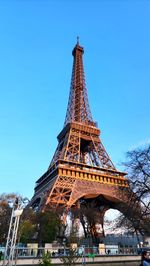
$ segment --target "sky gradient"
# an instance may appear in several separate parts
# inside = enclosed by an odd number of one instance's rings
[[[0,0],[0,7],[0,193],[16,192],[30,199],[33,195],[35,182],[47,169],[57,145],[57,137],[63,126],[68,100],[73,59],[72,50],[76,43],[76,37],[80,36],[80,45],[84,47],[84,67],[90,106],[94,120],[98,122],[101,133],[101,138],[104,145],[113,162],[119,170],[123,169],[120,163],[125,160],[125,153],[131,149],[150,142],[150,29],[150,1],[142,1],[130,0],[114,1],[102,0],[98,1],[90,0],[63,1],[29,0],[19,1]]]

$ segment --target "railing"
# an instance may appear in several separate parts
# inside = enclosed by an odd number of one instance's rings
[[[140,251],[138,250],[136,246],[130,247],[120,247],[116,245],[116,247],[109,246],[105,245],[107,246],[105,248],[91,247],[84,247],[82,246],[76,249],[74,255],[81,256],[90,257],[98,256],[102,256],[107,255],[107,256],[111,255],[115,256],[120,255],[139,255]],[[15,249],[14,256],[15,260],[17,258],[41,258],[43,254],[48,252],[50,253],[52,257],[56,257],[69,256],[70,252],[69,253],[70,249],[69,248],[57,247],[46,248],[40,247],[41,248],[16,247]],[[0,252],[1,256],[0,259],[3,259],[3,255],[5,251],[5,248],[0,248]]]

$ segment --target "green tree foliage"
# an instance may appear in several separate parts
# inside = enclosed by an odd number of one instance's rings
[[[58,233],[61,222],[58,214],[57,213],[50,210],[49,210],[45,212],[41,212],[37,213],[37,240],[40,245],[42,245],[45,243],[49,243],[55,240]]]
[[[77,260],[78,262],[79,256],[77,253],[76,249],[74,249],[70,248],[66,255],[61,257],[60,258],[60,259],[63,263],[63,265],[68,266],[72,266],[76,265]]]
[[[39,242],[38,243],[40,247],[46,243],[50,243],[55,240],[58,234],[59,227],[61,226],[61,221],[59,215],[51,210],[47,210],[44,212],[35,212],[31,209],[30,208],[26,208],[23,213],[20,223],[19,231],[20,237],[20,242],[25,243]]]
[[[21,222],[19,229],[19,235],[20,237],[19,242],[26,244],[26,243],[33,242],[34,236],[36,234],[36,230],[35,229],[36,225],[32,224],[32,222],[28,220],[25,220]]]
[[[26,207],[24,210],[20,220],[20,223],[18,235],[19,242],[23,243],[25,244],[30,242],[31,243],[35,241],[36,231],[37,223],[36,219],[37,220],[36,216],[37,216],[35,212],[30,208]]]
[[[52,265],[51,260],[51,255],[48,251],[48,253],[44,253],[41,260],[39,261],[39,265],[47,266],[51,266]]]
[[[56,239],[61,222],[60,216],[58,213],[54,212],[51,210],[47,210],[43,213],[44,212],[35,212],[30,208],[27,207],[25,207],[21,216],[20,219],[19,227],[18,232],[17,242],[21,242],[25,244],[31,242],[29,243],[38,242],[40,246],[41,245],[45,243],[47,243],[51,242]],[[8,232],[11,215],[12,211],[12,208],[16,198],[19,196],[13,193],[11,194],[4,194],[0,195],[0,244],[5,244],[7,239]]]

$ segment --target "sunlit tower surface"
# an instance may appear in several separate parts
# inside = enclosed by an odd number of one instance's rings
[[[103,218],[106,211],[110,208],[114,208],[119,210],[120,203],[126,201],[122,193],[122,188],[128,189],[128,182],[123,172],[117,170],[105,149],[102,143],[100,135],[100,131],[92,117],[89,104],[85,80],[83,61],[84,48],[79,45],[79,39],[72,52],[73,58],[73,63],[72,74],[69,98],[65,120],[63,128],[57,137],[58,141],[58,145],[47,171],[37,180],[33,197],[30,204],[33,208],[44,211],[49,206],[57,209],[57,207],[62,206],[64,210],[68,210],[73,206],[78,206],[79,209],[82,202],[96,202],[97,210],[100,214],[101,218],[100,222],[103,226]],[[56,107],[59,111],[59,107],[56,102]]]

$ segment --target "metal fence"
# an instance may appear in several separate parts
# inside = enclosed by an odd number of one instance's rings
[[[97,256],[108,255],[106,256],[113,255],[130,255],[135,254],[135,255],[140,253],[136,246],[131,246],[133,247],[127,246],[120,246],[122,247],[115,245],[107,245],[103,248],[82,246],[75,249],[74,250],[74,255],[81,256],[92,257]],[[42,247],[36,248],[20,247],[16,247],[15,250],[14,254],[14,258],[40,258],[46,253],[50,253],[52,258],[53,257],[57,257],[68,256],[70,255],[70,250],[72,249],[65,247],[56,247],[46,248]],[[3,259],[4,251],[5,253],[5,248],[1,246],[0,251],[0,259]]]

